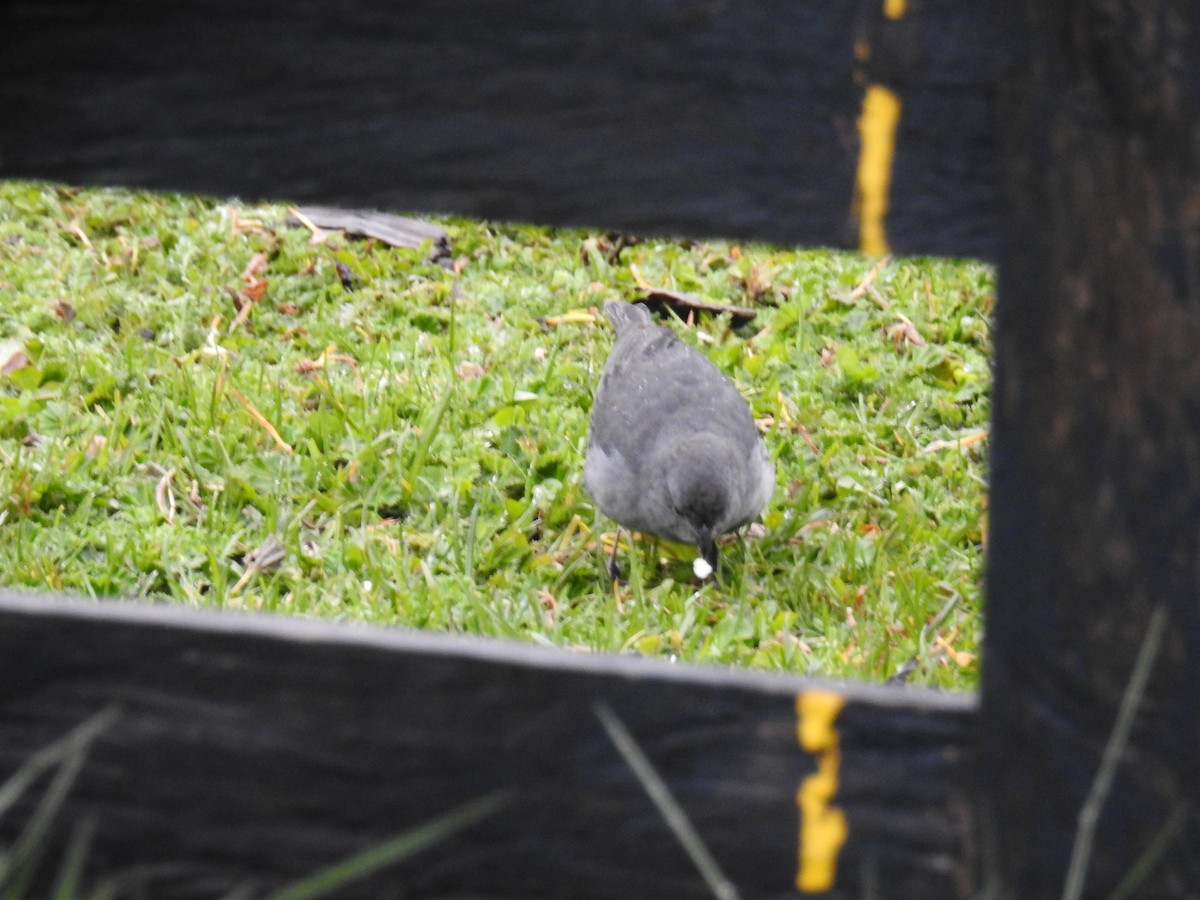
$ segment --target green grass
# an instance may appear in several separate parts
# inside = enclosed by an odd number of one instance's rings
[[[643,240],[619,252],[599,233],[438,219],[453,238],[453,269],[422,262],[426,254],[332,235],[323,244],[285,221],[285,207],[0,181],[0,365],[12,369],[0,376],[0,572],[8,585],[342,618],[700,661],[880,680],[915,656],[914,682],[969,688],[977,683],[985,441],[952,445],[987,428],[993,273],[980,264],[931,259],[893,261],[871,275],[874,262],[858,255],[695,241]],[[723,319],[677,328],[732,377],[770,428],[765,438],[777,462],[778,489],[765,515],[766,534],[724,547],[724,582],[697,590],[690,577],[691,549],[641,542],[624,554],[629,585],[607,584],[597,538],[614,527],[597,516],[582,487],[581,464],[591,393],[611,342],[611,329],[592,313],[610,298],[638,299],[640,281],[759,309],[755,322],[735,333]],[[259,252],[267,257],[265,294],[235,326],[243,272]],[[274,536],[280,544],[260,567],[252,554]],[[358,287],[345,291],[334,267],[349,265]]]

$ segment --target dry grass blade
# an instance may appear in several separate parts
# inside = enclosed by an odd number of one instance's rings
[[[1078,900],[1083,896],[1095,833],[1104,804],[1110,791],[1158,653],[1168,616],[1166,605],[1160,602],[1151,615],[1109,739],[1104,748],[1099,768],[1078,817],[1076,838],[1062,896],[1063,900]]]
[[[311,232],[311,243],[316,244],[322,243],[328,238],[329,233],[313,223],[300,209],[290,206],[286,209],[299,223]]]
[[[594,704],[594,711],[609,737],[701,874],[712,893],[719,900],[738,900],[739,896],[736,886],[729,881],[663,780],[623,723],[606,703],[599,701]]]
[[[244,561],[246,568],[242,576],[229,592],[230,597],[236,597],[252,578],[263,571],[268,571],[279,567],[286,557],[286,549],[277,535],[271,534],[262,544],[246,554]]]
[[[175,497],[171,488],[171,483],[177,470],[173,467],[163,473],[156,485],[155,492],[155,501],[158,509],[168,524],[174,524]]]
[[[921,448],[920,453],[924,454],[947,449],[965,449],[987,439],[988,435],[988,430],[980,430],[957,438],[936,440]]]
[[[882,270],[891,262],[892,258],[890,253],[878,259],[856,287],[851,290],[848,296],[849,300],[853,301],[866,294]]]
[[[254,405],[234,388],[228,387],[229,391],[258,424],[275,440],[276,448],[290,455],[294,449],[284,440],[276,429]]]

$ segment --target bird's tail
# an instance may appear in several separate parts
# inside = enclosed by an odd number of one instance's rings
[[[622,301],[607,301],[604,305],[604,311],[614,328],[618,336],[629,330],[646,327],[652,324],[651,314],[645,306],[640,304],[635,305]]]

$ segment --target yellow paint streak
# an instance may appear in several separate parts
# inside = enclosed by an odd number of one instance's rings
[[[796,880],[797,889],[808,894],[829,891],[835,883],[837,856],[848,835],[848,827],[844,811],[830,804],[837,792],[840,762],[840,741],[834,724],[845,702],[843,695],[829,691],[814,690],[798,694],[796,700],[798,741],[803,749],[816,757],[817,770],[804,779],[796,796],[801,818],[799,857],[799,867]]]
[[[884,0],[884,14],[887,18],[895,20],[903,17],[906,11],[906,0]]]
[[[864,97],[862,113],[858,122],[861,146],[856,182],[855,214],[859,224],[861,250],[868,255],[883,256],[889,252],[884,223],[887,211],[896,136],[901,110],[901,101],[896,93],[880,85],[872,84],[867,87]]]

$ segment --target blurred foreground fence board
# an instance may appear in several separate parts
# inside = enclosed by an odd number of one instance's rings
[[[689,235],[717,234],[798,243],[858,245],[859,228],[853,217],[863,83],[879,79],[906,84],[888,223],[899,251],[992,257],[999,198],[995,136],[988,108],[995,44],[988,38],[986,6],[929,0],[908,20],[894,21],[875,4],[774,0],[698,3],[651,0],[526,4],[485,0],[331,3],[318,0],[188,0],[113,4],[85,0],[71,3],[22,3],[0,12],[0,120],[0,174],[381,208],[464,213],[473,216]]]
[[[546,649],[473,638],[430,635],[293,619],[0,594],[0,778],[88,718],[111,709],[115,718],[94,740],[63,817],[67,824],[94,817],[98,827],[87,866],[157,898],[213,898],[249,885],[258,897],[482,798],[496,798],[496,812],[338,896],[707,898],[713,894],[604,726],[605,715],[616,718],[657,772],[723,873],[745,897],[792,897],[798,877],[805,816],[797,802],[822,763],[838,789],[817,811],[846,820],[848,839],[826,856],[842,897],[858,897],[869,883],[903,886],[905,896],[958,896],[971,885],[969,773],[973,766],[975,699],[969,696],[814,683],[791,677]],[[806,702],[827,719],[834,758],[801,747]],[[0,816],[0,847],[20,829],[21,817]],[[810,814],[808,828],[829,829]]]

